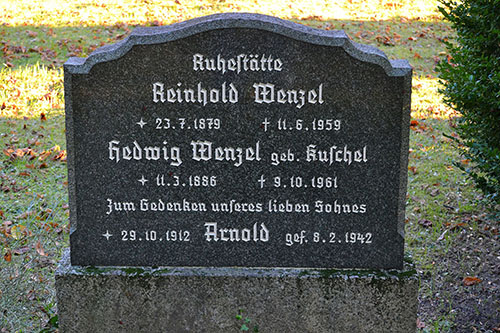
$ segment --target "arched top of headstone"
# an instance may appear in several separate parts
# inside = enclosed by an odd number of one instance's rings
[[[316,29],[292,22],[261,14],[241,13],[223,13],[198,18],[166,26],[154,27],[138,27],[126,39],[114,44],[104,46],[94,51],[86,58],[71,57],[64,65],[65,69],[74,74],[87,74],[95,64],[118,59],[127,53],[135,45],[158,44],[185,38],[200,33],[212,30],[238,28],[248,28],[272,32],[294,39],[317,45],[334,46],[342,47],[351,56],[361,61],[377,64],[382,67],[389,76],[404,76],[411,75],[411,68],[407,60],[389,60],[384,52],[372,46],[354,43],[343,30],[326,30]]]

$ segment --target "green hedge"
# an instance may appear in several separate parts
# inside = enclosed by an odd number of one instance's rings
[[[443,6],[439,8],[445,19],[449,21],[457,33],[456,43],[447,43],[447,47],[451,57],[439,63],[438,69],[445,88],[440,92],[444,94],[444,102],[461,114],[457,126],[459,137],[455,139],[461,152],[465,158],[470,159],[470,164],[457,163],[474,181],[478,187],[493,201],[500,202],[500,0],[465,0],[458,3],[453,1],[441,0]]]

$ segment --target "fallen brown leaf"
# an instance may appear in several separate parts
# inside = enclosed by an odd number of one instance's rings
[[[452,231],[456,230],[457,228],[462,227],[464,228],[468,225],[465,223],[461,223],[463,222],[455,224],[449,228]]]
[[[17,249],[15,249],[11,252],[15,255],[20,255],[25,253],[29,251],[30,247],[26,246],[24,246]]]
[[[26,227],[23,225],[16,225],[11,228],[11,234],[14,239],[18,240],[24,237],[27,233]]]
[[[464,277],[463,282],[464,285],[467,286],[472,286],[477,284],[481,282],[482,282],[482,280],[476,277],[472,277],[468,276],[469,277]]]
[[[418,173],[417,168],[414,166],[410,166],[409,165],[408,170],[411,171],[414,175]]]
[[[42,256],[46,256],[45,252],[44,251],[43,247],[40,242],[39,240],[38,242],[37,242],[35,247],[38,254]]]
[[[38,220],[45,220],[52,214],[52,210],[48,208],[46,209],[41,211],[39,215],[35,218]]]
[[[437,189],[433,189],[430,194],[430,196],[434,197],[438,195],[440,192],[440,190],[436,188]]]
[[[422,219],[418,221],[419,224],[426,228],[432,227],[433,224],[432,221],[426,219]]]
[[[7,156],[10,157],[10,156],[14,151],[14,149],[10,148],[8,149],[3,149],[3,153]]]
[[[27,211],[17,216],[16,219],[25,219],[30,216],[35,215],[35,212],[31,211]]]
[[[64,150],[60,151],[59,153],[52,157],[53,162],[54,161],[58,160],[65,161],[66,159],[66,151]]]
[[[39,158],[38,156],[39,161],[43,161],[44,160],[49,156],[50,156],[52,152],[49,150],[42,152],[39,156]]]

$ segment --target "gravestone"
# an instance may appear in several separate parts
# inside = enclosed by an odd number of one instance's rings
[[[56,276],[60,316],[63,330],[73,328],[110,331],[231,331],[231,320],[241,307],[253,314],[263,332],[289,327],[312,332],[363,330],[406,332],[415,329],[417,283],[411,264],[404,262],[404,223],[410,114],[411,66],[404,60],[390,60],[378,49],[352,42],[343,31],[323,31],[266,16],[249,14],[219,14],[163,27],[138,28],[124,41],[95,50],[88,58],[71,58],[64,64],[71,234],[69,247]]]

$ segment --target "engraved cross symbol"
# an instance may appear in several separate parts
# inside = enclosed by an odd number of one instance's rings
[[[264,121],[262,123],[261,128],[264,128],[264,132],[267,132],[267,128],[270,123],[267,117],[266,117]]]
[[[142,185],[143,187],[144,185],[147,181],[148,181],[142,174],[142,178],[138,180]]]
[[[143,121],[142,116],[140,120],[140,121],[135,124],[138,124],[141,128],[142,130],[143,126],[147,124],[147,123]]]
[[[266,182],[264,175],[261,175],[260,179],[258,181],[260,184],[260,188],[263,188],[264,186],[265,180]]]
[[[107,230],[105,234],[102,235],[104,238],[105,236],[108,241],[109,239],[112,235],[113,234],[110,234],[108,230]]]

